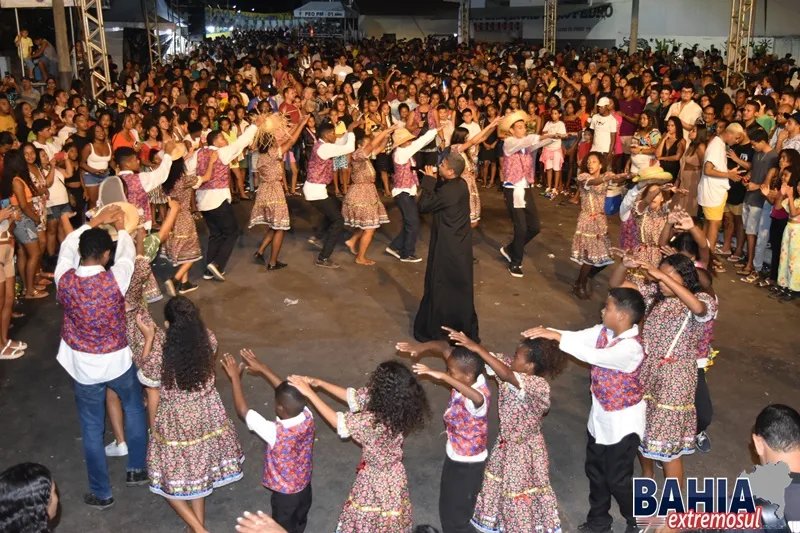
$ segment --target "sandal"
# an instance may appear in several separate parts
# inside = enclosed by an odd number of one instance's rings
[[[23,318],[25,317],[25,313],[17,312],[12,312],[12,318],[15,319]]]
[[[731,250],[727,252],[723,251],[721,246],[717,246],[715,249],[715,254],[717,255],[724,256],[728,256],[732,254]]]
[[[751,284],[755,283],[759,278],[759,274],[757,272],[753,271],[751,273],[744,278],[741,278],[741,281],[746,283]]]
[[[769,288],[773,286],[774,286],[774,282],[770,279],[768,278],[758,282],[757,286],[760,288]]]
[[[734,263],[737,263],[745,259],[743,258],[745,257],[734,255],[730,255],[727,259],[727,261]]]
[[[10,339],[0,353],[0,360],[10,360],[17,359],[21,357],[25,354],[24,350],[20,348],[11,348],[11,342]],[[10,353],[6,353],[8,349],[12,349]]]
[[[36,284],[41,286],[45,286],[45,287],[50,285],[54,282],[46,278],[40,278]]]
[[[751,269],[748,269],[742,268],[738,270],[737,270],[736,274],[742,276],[748,277],[755,272]]]
[[[716,273],[725,273],[726,271],[726,269],[721,265],[714,264],[713,269]]]
[[[37,275],[40,276],[40,277],[52,280],[54,279],[54,274],[49,272],[41,272]]]
[[[25,295],[24,298],[27,299],[39,299],[46,298],[50,294],[41,290],[38,289],[33,291],[32,295]]]

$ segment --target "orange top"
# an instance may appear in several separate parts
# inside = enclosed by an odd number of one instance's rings
[[[115,134],[112,140],[112,150],[116,151],[119,147],[128,147],[133,149],[135,145],[135,140],[130,140],[126,139],[122,132],[118,132],[120,133]]]
[[[32,192],[27,184],[19,177],[15,177],[14,180],[18,180],[23,183],[25,191],[26,202],[31,205],[32,199]],[[19,206],[19,202],[16,196],[16,194],[12,194],[10,198],[10,202],[12,205]]]

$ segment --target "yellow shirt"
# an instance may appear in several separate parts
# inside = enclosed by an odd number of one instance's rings
[[[335,132],[336,136],[343,135],[347,132],[347,127],[343,120],[339,120],[335,128]]]
[[[19,39],[18,44],[22,54],[23,59],[29,59],[31,55],[31,50],[33,46],[32,38],[28,37],[26,37]]]
[[[8,115],[6,116],[0,116],[0,132],[9,132],[15,135],[16,133],[16,123],[12,115]]]

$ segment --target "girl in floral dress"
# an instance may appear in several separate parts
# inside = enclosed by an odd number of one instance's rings
[[[478,134],[468,138],[470,131],[463,127],[459,127],[455,129],[451,138],[450,150],[461,154],[465,162],[465,169],[461,176],[467,183],[470,194],[470,220],[473,228],[477,227],[480,219],[481,211],[481,206],[480,197],[476,181],[477,175],[477,168],[470,156],[470,151],[473,147],[483,142],[497,126],[503,117],[497,117],[486,125]]]
[[[788,223],[783,233],[778,272],[778,285],[787,291],[779,301],[783,303],[793,302],[800,297],[800,177],[792,176],[790,171],[785,170],[782,177],[786,178],[788,173],[788,182],[782,185],[781,192],[784,198],[781,206],[789,215]]]
[[[429,413],[429,406],[425,393],[418,380],[406,366],[396,360],[380,363],[370,377],[367,386],[361,389],[343,388],[317,379],[300,376],[289,376],[289,382],[308,398],[324,419],[335,428],[342,438],[351,438],[363,446],[362,460],[357,469],[356,479],[339,518],[336,533],[410,533],[412,529],[412,511],[406,474],[402,461],[402,444],[409,433],[422,428]],[[320,388],[341,401],[347,402],[350,413],[335,412],[317,394],[312,388]]]
[[[308,116],[303,116],[287,135],[282,122],[276,116],[274,120],[266,120],[267,126],[262,126],[258,147],[259,154],[256,165],[260,181],[249,223],[249,228],[259,225],[266,225],[267,229],[261,244],[253,257],[258,264],[266,264],[267,270],[271,271],[286,268],[286,264],[278,261],[285,231],[290,229],[290,218],[283,188],[285,184],[285,167],[283,163],[284,154],[288,152],[296,142],[308,122]],[[269,260],[265,261],[264,252],[271,243],[272,247]]]
[[[212,332],[206,329],[196,306],[184,296],[170,299],[165,308],[166,332],[161,364],[146,365],[142,372],[147,380],[158,384],[160,397],[154,423],[150,431],[147,461],[151,492],[162,495],[194,533],[208,533],[204,526],[205,518],[205,499],[214,489],[242,479],[243,474],[241,464],[244,458],[236,430],[225,409],[215,385],[214,365],[217,347],[217,342]],[[138,324],[145,338],[144,359],[159,359],[150,353],[156,336],[154,326],[139,319]],[[154,373],[160,366],[160,374]]]
[[[672,185],[661,185],[652,183],[646,186],[642,191],[633,215],[636,221],[636,227],[638,231],[638,246],[633,248],[633,255],[637,260],[652,264],[658,264],[661,259],[660,240],[661,234],[666,224],[669,212],[665,194],[674,189]]]
[[[550,386],[547,380],[560,374],[567,363],[567,358],[558,348],[558,342],[544,339],[525,340],[517,348],[513,357],[492,354],[460,332],[445,328],[449,333],[450,340],[478,354],[489,365],[488,373],[496,377],[499,384],[498,412],[500,421],[499,435],[487,461],[482,489],[479,495],[471,523],[479,531],[486,533],[556,533],[561,531],[556,498],[549,481],[549,457],[541,429],[542,419],[550,407]]]
[[[388,128],[369,139],[365,136],[358,136],[356,151],[352,154],[351,161],[352,166],[351,175],[352,182],[344,198],[342,206],[342,213],[346,225],[355,228],[354,235],[345,242],[351,252],[356,256],[355,263],[367,266],[375,265],[375,262],[366,258],[366,254],[375,232],[378,227],[389,222],[385,208],[378,194],[375,184],[376,172],[370,160],[373,156],[383,151],[386,138],[393,132],[400,128],[398,123]]]
[[[576,179],[583,189],[580,199],[581,203],[581,211],[579,215],[572,245],[571,259],[582,266],[572,291],[578,298],[584,300],[589,299],[588,289],[589,279],[613,262],[609,251],[611,246],[604,206],[608,184],[617,181],[625,180],[627,174],[615,175],[604,168],[603,159],[599,153],[592,152],[583,161],[583,171]]]
[[[623,263],[612,273],[609,283],[611,287],[625,286],[640,290],[648,307],[642,330],[643,346],[647,355],[641,367],[640,378],[647,404],[646,429],[639,448],[643,477],[654,478],[654,461],[662,462],[665,477],[677,478],[682,486],[684,477],[682,456],[693,453],[697,428],[695,404],[695,394],[697,383],[697,351],[704,335],[705,324],[717,315],[717,303],[714,297],[703,291],[694,262],[684,254],[675,254],[664,258],[658,267],[635,259],[635,254],[629,253],[623,257]],[[627,268],[638,268],[644,271],[645,276],[633,278],[635,283],[625,281]]]

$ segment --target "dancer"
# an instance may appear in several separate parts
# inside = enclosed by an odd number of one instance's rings
[[[208,533],[205,527],[205,499],[215,489],[240,480],[243,475],[241,467],[244,458],[235,427],[227,415],[215,385],[214,366],[217,344],[214,334],[205,327],[197,307],[184,296],[177,296],[168,302],[164,311],[166,322],[166,336],[161,364],[150,365],[151,371],[160,370],[160,375],[154,372],[144,376],[151,382],[158,383],[160,399],[154,425],[150,430],[147,463],[151,492],[161,495],[194,533]],[[149,351],[155,336],[155,326],[138,319],[138,324],[146,340],[144,359],[153,356]]]
[[[464,171],[466,163],[460,154],[450,153],[443,161],[438,170],[441,180],[438,184],[434,175],[438,172],[432,167],[427,167],[423,179],[423,191],[420,197],[419,212],[433,214],[430,242],[425,277],[424,293],[414,323],[414,337],[421,342],[446,339],[448,335],[442,330],[443,326],[469,331],[473,338],[479,339],[478,319],[474,303],[472,244],[472,231],[469,219],[469,191],[465,180],[458,179]]]
[[[541,141],[540,136],[534,133],[526,135],[526,125],[530,120],[529,115],[522,111],[516,111],[503,118],[498,129],[501,137],[505,136],[503,143],[502,176],[504,197],[513,226],[514,232],[511,243],[500,248],[500,253],[509,262],[508,271],[514,277],[523,278],[522,262],[525,247],[540,231],[541,226],[533,198],[534,168],[531,152],[553,142],[552,140]]]
[[[491,452],[471,523],[477,530],[485,533],[538,531],[544,533],[557,533],[561,531],[556,498],[549,481],[549,459],[541,428],[542,418],[550,408],[550,385],[545,378],[553,378],[562,372],[568,360],[553,341],[543,339],[525,340],[517,348],[513,357],[492,354],[462,333],[447,328],[450,340],[480,356],[490,368],[486,371],[497,378],[499,385],[498,409],[500,421],[500,434]]]
[[[261,265],[266,264],[267,271],[273,271],[285,268],[287,264],[280,262],[278,258],[283,241],[284,232],[290,229],[290,216],[284,192],[285,180],[285,169],[282,158],[294,145],[309,122],[309,116],[304,114],[288,133],[284,130],[285,125],[278,114],[272,114],[266,117],[259,132],[257,167],[260,183],[252,210],[248,229],[258,225],[266,225],[267,229],[258,250],[254,254],[254,260]],[[271,243],[272,247],[269,259],[265,259],[264,252]]]
[[[306,529],[308,514],[312,504],[311,476],[312,472],[312,451],[315,438],[315,424],[312,413],[306,406],[306,398],[294,387],[282,379],[248,349],[242,349],[240,354],[244,362],[238,365],[230,354],[225,354],[221,364],[231,381],[235,407],[239,417],[246,422],[247,426],[267,443],[264,460],[263,486],[272,491],[271,501],[272,517],[289,533],[303,533]],[[254,410],[249,409],[241,385],[241,374],[245,367],[252,372],[265,378],[275,390],[275,412],[277,419],[273,422],[267,420]],[[303,127],[305,122],[301,120],[299,124]]]
[[[609,183],[624,181],[629,176],[625,174],[616,175],[604,168],[605,157],[597,152],[591,152],[583,161],[582,172],[576,179],[583,187],[580,197],[581,201],[581,208],[572,245],[571,260],[581,265],[579,276],[571,290],[580,300],[588,300],[590,296],[590,280],[606,266],[613,263],[610,253],[610,240],[604,206],[606,192]]]
[[[446,340],[424,343],[397,343],[396,350],[410,354],[415,359],[426,354],[440,354],[446,360],[447,372],[434,371],[422,364],[415,364],[413,368],[416,374],[429,376],[452,387],[450,399],[443,418],[447,434],[446,455],[442,471],[439,501],[439,515],[444,533],[471,533],[470,522],[483,479],[488,443],[488,410],[491,393],[483,373],[485,364],[477,354],[464,347],[451,347]]]
[[[602,313],[602,324],[581,331],[571,332],[538,327],[522,332],[523,336],[532,339],[551,339],[557,341],[561,350],[581,361],[591,364],[591,384],[592,404],[587,427],[588,436],[585,465],[590,488],[589,497],[590,507],[586,522],[576,529],[585,533],[611,533],[613,521],[610,513],[612,497],[616,500],[626,524],[625,533],[639,533],[633,511],[633,476],[638,446],[645,430],[646,405],[639,379],[639,372],[644,356],[638,325],[645,313],[644,299],[636,290],[628,288],[615,288],[610,291]]]
[[[481,212],[481,203],[477,183],[477,167],[470,156],[472,148],[484,142],[495,129],[502,119],[497,117],[475,135],[470,135],[470,131],[463,127],[456,128],[451,138],[450,150],[461,155],[465,162],[465,168],[461,176],[467,183],[470,196],[470,221],[473,228],[477,227],[480,220]]]
[[[639,196],[639,200],[634,210],[638,232],[638,246],[633,248],[633,255],[638,260],[653,264],[660,262],[661,258],[660,240],[661,234],[666,223],[669,212],[666,195],[677,190],[672,184],[662,185],[655,183],[649,183],[642,191]]]
[[[412,169],[415,165],[414,155],[431,142],[443,126],[438,129],[429,130],[418,139],[406,129],[402,128],[394,132],[392,136],[393,145],[396,147],[393,154],[394,170],[391,193],[402,216],[402,228],[400,232],[384,251],[403,262],[410,263],[417,263],[422,261],[415,254],[416,243],[419,231],[419,214],[416,202],[417,187],[419,183],[417,173]]]
[[[230,166],[251,143],[264,118],[259,116],[232,145],[228,145],[221,131],[215,130],[207,135],[207,147],[201,148],[197,153],[197,162],[196,171],[198,175],[204,175],[208,167],[212,166],[212,178],[207,182],[199,185],[196,194],[197,207],[205,220],[209,230],[209,237],[206,255],[206,270],[203,276],[205,280],[225,281],[225,268],[238,238],[239,230],[231,203]],[[210,158],[212,150],[219,152],[217,161],[210,166]]]
[[[395,124],[369,138],[363,135],[357,137],[356,144],[357,148],[351,159],[352,167],[352,182],[343,200],[342,211],[345,225],[355,228],[353,236],[346,241],[346,245],[355,256],[355,263],[371,267],[375,262],[366,258],[366,254],[377,229],[382,224],[388,223],[389,219],[375,185],[376,172],[370,160],[375,155],[383,150],[387,137],[399,128],[399,124]]]
[[[333,157],[351,154],[355,149],[355,136],[352,131],[360,122],[354,121],[345,135],[337,139],[334,127],[330,122],[324,122],[317,127],[317,135],[318,139],[314,145],[308,164],[306,181],[303,187],[303,195],[324,217],[322,224],[315,235],[309,239],[309,243],[321,250],[314,265],[325,268],[339,268],[338,264],[330,259],[336,244],[343,230],[344,222],[341,210],[341,204],[337,198],[328,196],[327,187],[334,179]],[[327,231],[326,239],[322,242],[322,237]]]
[[[351,438],[362,445],[362,466],[358,467],[355,481],[339,518],[336,533],[345,533],[390,531],[405,532],[412,528],[412,512],[405,469],[402,462],[402,446],[406,435],[422,428],[429,413],[428,401],[424,390],[412,372],[404,365],[395,361],[387,361],[378,365],[370,377],[366,387],[358,389],[340,387],[318,379],[301,376],[289,376],[289,382],[308,398],[320,414],[337,432],[341,438]],[[348,405],[350,413],[337,413],[320,398],[313,388],[319,388]]]

